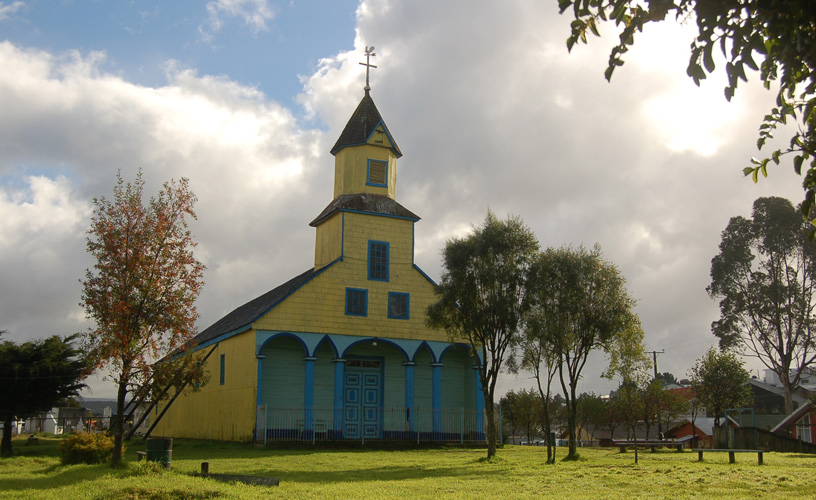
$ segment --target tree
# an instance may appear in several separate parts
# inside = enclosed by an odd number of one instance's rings
[[[612,49],[605,75],[609,81],[615,69],[623,64],[623,56],[634,42],[635,33],[642,32],[645,25],[664,20],[670,11],[675,11],[675,20],[696,19],[698,35],[692,43],[687,73],[697,85],[716,70],[714,52],[718,44],[726,63],[724,67],[728,82],[725,91],[726,100],[732,99],[740,80],[747,81],[746,69],[758,71],[764,86],[770,90],[772,84],[779,84],[776,105],[764,119],[759,129],[757,148],[761,149],[779,125],[784,125],[790,120],[798,125],[787,148],[775,150],[763,160],[752,159],[752,166],[743,169],[757,183],[759,173],[766,177],[769,162],[779,165],[781,155],[792,154],[794,171],[800,176],[805,161],[809,166],[803,182],[805,197],[801,212],[810,217],[816,193],[816,15],[811,0],[742,0],[738,1],[664,0],[558,0],[561,14],[572,7],[573,20],[567,46],[570,51],[579,40],[586,44],[588,31],[600,37],[598,24],[612,21],[619,30],[620,43]]]
[[[194,323],[198,316],[194,304],[203,284],[203,265],[194,258],[192,250],[195,245],[187,224],[187,218],[197,218],[193,209],[196,197],[189,191],[187,179],[165,183],[160,192],[145,205],[142,200],[144,182],[139,171],[134,183],[125,183],[118,173],[113,199],[94,199],[95,207],[87,240],[87,250],[96,260],[95,268],[87,270],[83,284],[82,303],[87,315],[96,324],[84,334],[88,358],[96,369],[108,369],[111,378],[117,385],[117,413],[113,423],[114,439],[113,464],[121,463],[126,397],[132,390],[145,397],[157,371],[174,363],[155,363],[159,359],[176,360],[188,353],[195,330]],[[193,361],[181,365],[188,367],[198,366]]]
[[[507,423],[512,435],[516,434],[518,430],[523,430],[529,443],[538,431],[539,416],[541,412],[540,403],[538,395],[531,389],[510,390],[499,402],[502,412],[502,420]]]
[[[734,353],[718,350],[712,347],[700,358],[695,363],[689,373],[692,383],[692,387],[699,404],[705,406],[709,414],[714,414],[715,426],[719,426],[719,419],[726,409],[743,407],[751,401],[752,394],[748,385],[749,373],[743,368],[743,364]]]
[[[806,223],[787,199],[771,197],[757,199],[754,204],[752,218],[733,217],[722,234],[719,253],[711,261],[711,283],[707,289],[711,297],[720,301],[721,318],[712,324],[713,334],[719,338],[720,347],[758,358],[766,366],[778,375],[784,389],[786,413],[793,412],[792,391],[799,383],[803,370],[814,364],[816,349],[814,333],[814,313],[816,294],[816,244],[806,237]]]
[[[500,221],[489,211],[484,222],[465,238],[448,240],[443,251],[443,272],[440,284],[435,287],[437,302],[428,307],[428,324],[432,327],[445,329],[450,339],[458,341],[465,339],[470,344],[472,353],[480,355],[479,373],[487,414],[488,459],[496,454],[496,426],[494,412],[495,385],[505,357],[519,341],[521,321],[527,306],[527,275],[532,259],[538,249],[538,243],[534,235],[518,217]]]
[[[555,464],[555,446],[551,439],[554,416],[551,389],[553,380],[558,368],[558,355],[554,350],[546,330],[544,329],[547,322],[546,318],[540,318],[541,314],[547,313],[539,307],[535,306],[529,310],[525,320],[525,334],[521,342],[520,351],[521,356],[520,367],[531,371],[536,381],[536,386],[541,403],[542,411],[542,430],[545,436],[547,447],[547,464]],[[516,362],[509,364],[510,371],[516,372],[518,367]],[[531,289],[535,289],[536,285],[528,284]]]
[[[671,423],[676,421],[680,417],[688,413],[689,409],[689,403],[686,397],[680,392],[676,390],[667,390],[663,389],[660,400],[659,417],[659,421],[663,423],[666,430],[669,430]]]
[[[577,410],[576,421],[579,429],[578,434],[580,435],[581,430],[588,431],[593,439],[594,433],[596,429],[604,423],[606,410],[603,400],[598,396],[593,393],[583,393],[579,395],[576,406]]]
[[[75,335],[64,338],[53,336],[45,339],[16,344],[10,341],[0,341],[0,378],[2,385],[0,392],[0,418],[4,423],[0,456],[10,456],[13,452],[11,431],[14,420],[28,417],[51,408],[61,399],[76,395],[78,390],[86,386],[81,382],[87,374],[87,365],[74,345]]]
[[[546,332],[553,351],[557,356],[558,373],[567,406],[569,445],[568,459],[577,459],[576,434],[577,400],[577,385],[590,352],[596,349],[610,350],[615,344],[616,337],[622,335],[632,317],[631,309],[634,303],[625,288],[625,280],[615,266],[603,259],[600,249],[597,245],[590,251],[582,247],[576,249],[565,247],[558,249],[549,248],[537,258],[531,272],[531,281],[534,285],[531,302],[540,311],[541,331]]]
[[[656,380],[660,381],[661,385],[664,387],[668,385],[679,385],[679,382],[673,374],[669,372],[664,372],[662,373],[658,373]]]
[[[645,437],[649,440],[649,433],[652,425],[660,421],[660,414],[663,396],[664,391],[660,382],[656,380],[652,381],[639,388],[640,394],[641,404],[640,408],[641,412],[640,417],[644,424],[646,433]]]

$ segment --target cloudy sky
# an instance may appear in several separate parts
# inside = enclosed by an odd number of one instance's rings
[[[186,176],[199,199],[194,229],[198,258],[206,264],[206,284],[198,303],[201,329],[236,307],[311,267],[315,230],[307,225],[332,199],[333,158],[328,152],[364,93],[363,47],[377,47],[371,78],[372,96],[405,156],[399,162],[398,201],[422,217],[416,228],[416,263],[436,280],[440,275],[440,252],[447,238],[464,235],[491,209],[500,216],[519,215],[546,246],[600,244],[604,255],[620,268],[637,303],[649,350],[666,351],[658,357],[659,369],[681,376],[714,341],[709,324],[718,317],[717,304],[706,295],[710,263],[730,216],[749,214],[754,198],[772,195],[801,200],[800,180],[789,166],[779,166],[756,186],[740,172],[755,152],[756,129],[775,98],[751,75],[730,104],[723,97],[724,80],[712,78],[699,89],[685,76],[691,29],[670,23],[646,31],[609,84],[602,77],[614,32],[568,53],[565,45],[570,19],[559,15],[555,0],[223,0],[207,2],[97,2],[0,0],[0,326],[13,341],[74,333],[89,327],[79,305],[83,272],[93,264],[84,250],[93,197],[110,196],[118,169],[130,180],[141,167],[151,194],[166,180]],[[600,354],[589,368],[580,390],[605,393],[612,385],[598,377],[606,362]],[[498,390],[532,386],[528,377],[507,374]],[[110,386],[92,378],[93,397],[112,396]]]

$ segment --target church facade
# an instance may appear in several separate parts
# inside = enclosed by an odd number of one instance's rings
[[[414,263],[415,224],[420,218],[396,201],[397,165],[401,152],[367,90],[331,152],[335,157],[334,198],[310,224],[316,233],[314,267],[234,310],[195,337],[196,349],[206,349],[210,382],[199,390],[158,406],[156,414],[169,404],[153,435],[241,441],[296,440],[438,440],[470,442],[483,440],[483,400],[476,362],[467,345],[449,342],[445,332],[426,327],[426,310],[433,300],[434,282]]]

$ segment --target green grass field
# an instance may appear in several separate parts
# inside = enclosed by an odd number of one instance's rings
[[[361,450],[289,450],[258,448],[243,444],[175,440],[171,472],[160,472],[136,463],[136,450],[145,450],[141,440],[129,443],[126,468],[112,469],[107,465],[61,466],[56,453],[56,439],[41,438],[39,443],[28,445],[25,440],[15,441],[15,457],[0,460],[0,498],[72,500],[89,499],[191,499],[227,498],[244,499],[264,498],[297,499],[408,499],[415,498],[450,499],[535,498],[583,499],[676,499],[693,498],[716,499],[813,499],[816,495],[816,455],[765,453],[765,465],[757,466],[755,454],[737,454],[737,464],[727,464],[727,454],[708,454],[704,463],[697,462],[697,453],[668,451],[640,452],[640,464],[634,465],[634,453],[620,454],[617,449],[583,449],[581,461],[543,465],[547,451],[543,448],[508,446],[498,451],[498,459],[487,463],[484,449]],[[274,487],[224,483],[192,476],[206,460],[212,473],[270,476],[280,477],[280,486]],[[562,459],[566,449],[558,448]]]

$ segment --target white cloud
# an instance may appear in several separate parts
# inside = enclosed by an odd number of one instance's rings
[[[26,6],[26,3],[22,1],[16,1],[7,6],[4,2],[0,2],[0,21],[4,20],[10,17]]]
[[[266,0],[220,0],[207,3],[206,7],[209,17],[207,26],[200,26],[199,31],[206,40],[210,40],[213,34],[221,30],[228,18],[239,18],[249,28],[251,33],[256,34],[262,31],[268,31],[267,21],[271,20],[274,16],[274,12],[269,7]]]

